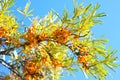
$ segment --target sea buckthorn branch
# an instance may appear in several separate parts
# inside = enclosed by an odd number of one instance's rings
[[[117,58],[112,56],[111,53],[114,53],[110,51],[107,51],[104,45],[105,45],[106,40],[102,40],[100,39],[96,40],[92,40],[91,29],[94,25],[99,23],[102,21],[96,20],[96,18],[104,16],[104,13],[101,13],[95,14],[96,10],[100,7],[97,3],[93,8],[91,3],[85,7],[84,8],[82,4],[75,3],[74,12],[72,17],[70,18],[67,10],[65,9],[62,17],[61,17],[54,11],[49,12],[48,15],[43,18],[40,18],[40,20],[36,19],[36,18],[32,20],[32,25],[27,28],[26,31],[22,32],[19,31],[18,25],[23,26],[21,23],[17,22],[13,15],[11,18],[5,11],[8,5],[4,3],[3,2],[3,6],[0,12],[0,46],[4,46],[5,44],[4,51],[0,51],[0,55],[5,55],[11,57],[11,64],[10,66],[8,62],[8,69],[15,68],[15,70],[12,69],[14,74],[15,72],[19,74],[17,75],[12,76],[16,79],[20,74],[22,80],[29,80],[33,79],[34,80],[41,79],[45,80],[47,79],[51,80],[56,79],[54,80],[59,80],[62,72],[62,70],[72,70],[73,66],[75,65],[79,66],[82,70],[88,74],[92,74],[95,78],[99,79],[104,80],[106,75],[108,74],[108,72],[104,65],[107,65],[108,67],[113,66],[117,66],[117,64],[113,63]],[[32,11],[28,11],[29,5],[30,7],[30,2],[26,4],[25,9],[21,10],[17,10],[20,12],[26,17],[30,16]],[[16,53],[16,57],[13,56],[15,55],[11,52],[15,50],[19,50]],[[100,60],[99,57],[103,57]],[[3,62],[7,65],[7,62]],[[8,1],[13,1],[11,0],[5,0]],[[1,63],[2,61],[3,60],[0,60]]]
[[[10,52],[14,50],[15,47],[11,47],[13,48],[9,48],[5,50],[1,51],[0,50],[0,55],[5,55],[10,56]]]
[[[7,68],[18,76],[18,77],[22,79],[22,77],[19,73],[15,68],[16,67],[12,67],[15,65],[11,65],[2,59],[0,59],[0,63]]]

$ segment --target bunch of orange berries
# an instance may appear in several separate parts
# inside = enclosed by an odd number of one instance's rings
[[[8,43],[14,43],[10,40],[14,40],[15,39],[11,38],[12,37],[7,34],[9,30],[6,29],[2,27],[0,27],[0,45],[1,45],[3,41],[2,38],[6,39],[5,40],[5,44],[8,45]]]
[[[0,38],[8,38],[8,35],[6,35],[7,30],[5,28],[1,27],[0,28]]]
[[[36,63],[33,61],[28,60],[28,61],[25,62],[23,70],[23,73],[25,76],[24,80],[37,80],[37,76],[33,75],[36,74],[37,70],[37,68],[38,68]]]
[[[81,54],[78,56],[78,60],[80,64],[81,63],[82,64],[82,68],[87,69],[89,69],[88,66],[87,56],[88,54],[85,47],[84,46],[80,47],[79,53]]]
[[[26,42],[30,45],[30,48],[33,48],[35,45],[36,44],[41,41],[43,41],[47,38],[47,34],[43,33],[37,35],[35,32],[35,28],[37,27],[34,26],[32,26],[28,28],[28,32],[26,33],[24,38]]]
[[[66,43],[68,41],[69,37],[71,34],[70,30],[64,29],[66,28],[60,28],[62,29],[58,29],[53,32],[53,36],[55,40],[61,43]]]

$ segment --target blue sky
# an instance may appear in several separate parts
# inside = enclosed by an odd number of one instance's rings
[[[119,5],[120,1],[120,0],[77,0],[80,4],[81,2],[84,3],[86,5],[90,3],[94,3],[92,4],[99,3],[101,5],[100,10],[99,8],[98,12],[104,12],[108,15],[105,17],[100,19],[104,20],[103,21],[103,23],[99,25],[96,25],[93,29],[94,36],[97,37],[101,36],[103,34],[106,36],[104,37],[109,39],[109,43],[108,41],[107,45],[112,45],[113,47],[114,48],[118,50],[117,56],[120,56],[120,46],[119,48],[120,42],[120,3]],[[35,15],[33,16],[43,16],[47,14],[50,10],[51,8],[53,9],[61,15],[62,15],[63,10],[65,6],[67,7],[68,11],[72,12],[73,6],[72,0],[31,0],[31,8],[35,9],[34,10],[33,14]],[[82,73],[81,72],[77,72],[74,77],[65,75],[67,77],[60,79],[63,80],[91,80],[89,79],[85,79]],[[119,73],[120,75],[120,68],[115,68],[116,72],[114,72],[110,71],[111,75],[106,79],[108,80],[120,80],[119,77],[120,79]],[[17,7],[19,7],[23,8],[28,0],[15,0],[16,2]],[[13,13],[19,15],[21,14],[18,13]],[[118,61],[120,64],[120,57]]]

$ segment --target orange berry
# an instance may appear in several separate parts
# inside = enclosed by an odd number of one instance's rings
[[[35,62],[31,61],[27,61],[24,66],[25,66],[25,69],[28,73],[33,74],[36,72],[37,68],[37,66]]]
[[[78,56],[78,59],[80,63],[86,62],[85,61],[85,56]]]
[[[47,34],[43,33],[39,35],[39,39],[42,41],[46,39],[47,38]]]
[[[24,80],[32,80],[32,76],[28,74],[26,75],[25,76]]]

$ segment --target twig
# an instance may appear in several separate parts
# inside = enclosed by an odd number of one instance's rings
[[[8,68],[9,70],[16,74],[18,77],[22,79],[22,76],[18,73],[17,70],[15,70],[15,68],[13,67],[13,65],[11,65],[2,59],[0,59],[0,64],[1,64],[7,68]],[[2,63],[2,62],[4,62]],[[3,64],[3,63],[5,63]]]
[[[12,50],[14,50],[14,47],[10,48],[9,48],[3,51],[0,51],[0,55],[6,55],[10,56],[9,52]]]

